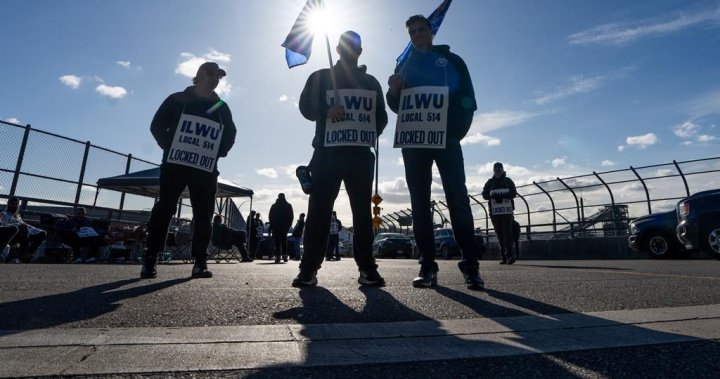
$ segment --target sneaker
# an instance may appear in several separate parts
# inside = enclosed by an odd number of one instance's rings
[[[340,261],[342,259],[340,258],[342,257],[339,256],[335,257],[336,262],[337,261]]]
[[[470,269],[463,273],[465,281],[466,288],[476,290],[484,290],[484,281],[480,277],[478,269]]]
[[[507,264],[511,265],[515,263],[516,262],[516,258],[514,257],[510,257],[507,262]]]
[[[293,287],[309,287],[316,286],[318,282],[316,276],[317,271],[312,271],[300,270],[299,274],[293,279],[292,284]]]
[[[283,256],[282,257],[282,258],[284,262],[288,262],[288,257],[289,256],[285,255]]]
[[[193,267],[191,277],[194,278],[212,278],[212,272],[208,271],[207,266],[206,264],[201,264],[196,262]]]
[[[156,278],[157,276],[157,261],[155,260],[147,260],[143,262],[143,264],[140,275],[141,279],[145,279]]]
[[[420,288],[426,288],[430,287],[437,286],[437,273],[429,270],[425,271],[421,269],[417,277],[413,281],[413,287]]]
[[[281,261],[280,255],[279,257],[278,255],[275,259],[274,263],[279,264]]]
[[[96,263],[97,261],[98,260],[94,257],[91,257],[87,259],[86,258],[85,263]]]
[[[507,259],[504,259],[500,261],[499,264],[508,264],[508,263]]]
[[[243,258],[242,258],[241,262],[253,262],[254,260],[254,259],[247,257]]]
[[[372,270],[360,271],[360,275],[358,279],[358,283],[362,285],[371,286],[376,286],[381,287],[386,285],[385,281],[375,269]]]
[[[79,257],[75,259],[71,262],[77,264],[78,264],[83,262],[83,258],[81,257]]]

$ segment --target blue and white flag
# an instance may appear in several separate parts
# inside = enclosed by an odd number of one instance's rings
[[[438,32],[439,28],[443,21],[448,10],[452,0],[444,0],[427,18],[431,26],[433,37]],[[409,42],[404,50],[396,60],[396,66],[401,65],[408,57],[412,49],[412,42]]]
[[[308,0],[292,27],[282,46],[286,48],[286,60],[289,68],[307,63],[311,54],[314,34],[309,21],[311,15],[314,10],[324,8],[323,0]]]

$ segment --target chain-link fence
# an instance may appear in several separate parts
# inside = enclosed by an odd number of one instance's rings
[[[645,215],[673,209],[678,201],[694,193],[705,190],[720,188],[720,157],[676,162],[617,170],[522,184],[517,186],[518,195],[515,199],[515,218],[521,225],[526,239],[589,236],[613,236],[625,234],[629,220]],[[480,194],[469,194],[477,230],[486,233],[492,232],[492,224],[489,217],[487,203]],[[383,216],[384,229],[399,230],[410,225],[412,210],[408,209]],[[435,225],[446,227],[450,225],[448,208],[445,199],[435,199],[432,203]]]
[[[80,206],[94,209],[94,215],[101,215],[109,219],[123,219],[145,221],[154,203],[153,198],[121,192],[106,190],[98,191],[97,183],[98,179],[126,174],[157,167],[158,164],[84,142],[33,128],[29,125],[23,126],[0,120],[0,133],[3,137],[0,141],[0,198],[7,198],[15,196],[22,199],[24,207],[30,205],[33,209],[49,211],[55,208],[74,208]],[[226,206],[226,220],[235,220],[240,225],[244,224],[237,208],[233,202],[227,201],[223,203],[218,201],[218,207]],[[183,218],[190,209],[189,203],[183,202],[180,209],[185,211]]]

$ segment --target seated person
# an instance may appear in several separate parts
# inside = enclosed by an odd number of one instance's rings
[[[222,223],[222,215],[215,215],[213,219],[212,244],[217,247],[226,249],[231,247],[236,246],[242,257],[242,262],[252,262],[253,260],[249,255],[245,246],[246,238],[246,232],[244,231],[234,229],[229,227]]]
[[[97,261],[97,254],[100,248],[106,244],[104,233],[96,229],[93,225],[92,221],[86,217],[86,209],[82,207],[78,207],[75,211],[74,216],[57,226],[64,242],[72,247],[75,259],[73,263],[93,263]],[[82,252],[81,248],[85,248],[85,256],[82,256]]]
[[[6,259],[6,262],[10,262],[11,257],[8,254],[7,258],[3,253],[9,242],[18,232],[18,227],[15,225],[8,225],[2,224],[0,227],[0,260]]]
[[[37,249],[46,238],[48,234],[43,230],[28,224],[24,221],[19,213],[20,200],[16,197],[8,199],[6,210],[2,211],[1,216],[2,225],[17,225],[18,231],[9,243],[12,244],[20,244],[20,257],[8,256],[8,260],[19,259],[24,262],[29,262]]]

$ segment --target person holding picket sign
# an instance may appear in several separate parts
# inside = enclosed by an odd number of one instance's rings
[[[382,286],[386,283],[378,272],[372,250],[371,198],[375,157],[371,150],[388,121],[382,89],[375,77],[366,73],[366,66],[356,64],[362,51],[360,36],[356,32],[346,31],[340,37],[336,50],[340,57],[339,61],[330,69],[319,70],[310,75],[300,97],[299,108],[305,118],[316,123],[315,134],[312,144],[314,150],[309,169],[312,175],[313,189],[310,194],[304,237],[304,253],[301,258],[299,275],[291,282],[294,287],[316,286],[316,274],[324,259],[330,230],[331,213],[343,181],[348,195],[353,216],[354,238],[353,255],[360,272],[358,281],[361,285]]]
[[[515,187],[515,183],[508,177],[501,162],[496,162],[493,166],[493,176],[485,184],[483,188],[483,199],[488,200],[488,204],[490,209],[490,215],[498,240],[502,257],[500,264],[513,264],[517,259],[518,251],[513,249],[515,239],[513,236],[513,212],[515,209],[515,201],[513,200],[517,194]]]
[[[518,252],[513,249],[514,245],[514,240],[513,223],[514,199],[517,195],[515,184],[505,173],[502,162],[496,162],[493,167],[493,176],[485,183],[482,193],[483,198],[489,201],[490,216],[497,236],[501,251],[502,257],[501,264],[512,264],[516,261]]]
[[[212,274],[207,268],[207,248],[211,238],[212,229],[211,220],[213,216],[218,175],[217,160],[227,155],[235,141],[236,130],[229,107],[214,91],[227,72],[213,62],[204,62],[198,69],[191,86],[166,98],[157,111],[152,121],[150,129],[157,143],[163,150],[160,178],[159,198],[153,207],[148,226],[147,248],[140,278],[156,278],[158,253],[164,249],[169,224],[176,210],[176,203],[187,186],[189,192],[193,215],[192,253],[195,263],[191,274],[192,278],[211,278]]]
[[[455,238],[462,253],[459,269],[463,273],[467,289],[484,289],[484,283],[480,276],[473,217],[467,191],[463,157],[460,141],[468,133],[476,106],[474,91],[468,70],[463,60],[457,55],[450,52],[448,45],[433,45],[433,31],[430,21],[422,15],[414,15],[405,22],[412,45],[412,49],[408,57],[397,65],[394,74],[388,79],[389,89],[386,95],[388,105],[397,115],[397,120],[394,147],[402,149],[406,178],[411,200],[414,236],[422,257],[419,275],[413,281],[413,286],[423,288],[437,285],[438,266],[435,260],[436,256],[431,208],[432,165],[436,164],[441,177]]]

